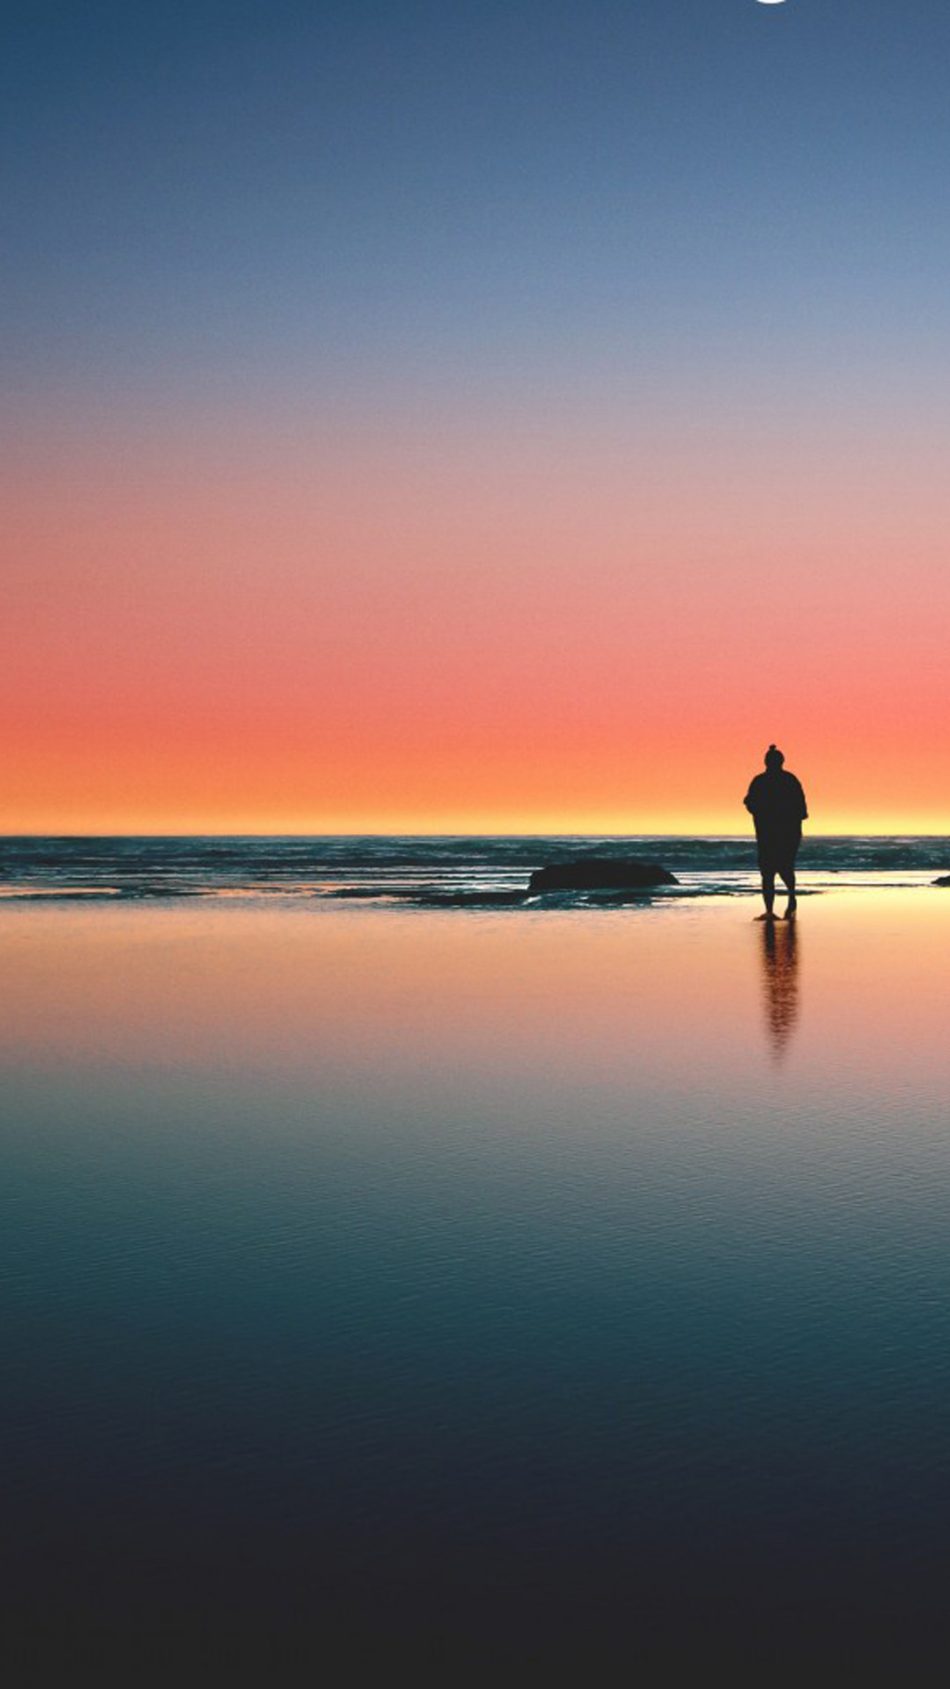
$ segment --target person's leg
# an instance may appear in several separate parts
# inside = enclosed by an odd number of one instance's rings
[[[794,866],[779,870],[788,893],[788,903],[785,913],[785,919],[793,917],[797,910],[796,877]]]
[[[775,874],[774,870],[763,868],[761,872],[763,901],[765,905],[766,918],[773,918],[775,891]]]

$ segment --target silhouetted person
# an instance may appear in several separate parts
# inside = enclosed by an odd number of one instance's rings
[[[754,819],[766,920],[773,919],[776,873],[782,879],[790,895],[785,918],[793,917],[797,908],[795,862],[801,840],[802,824],[808,813],[803,788],[795,776],[784,770],[784,755],[773,743],[765,754],[765,771],[753,778],[744,802]]]

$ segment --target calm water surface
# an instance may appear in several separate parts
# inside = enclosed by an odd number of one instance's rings
[[[24,1682],[55,1642],[92,1660],[120,1648],[212,1662],[226,1645],[264,1648],[285,1674],[338,1644],[451,1670],[480,1650],[546,1667],[569,1651],[627,1665],[695,1652],[783,1659],[791,1643],[846,1654],[896,1641],[907,1658],[942,1639],[950,1496],[950,1038],[947,1031],[950,892],[878,889],[808,898],[796,931],[755,924],[753,902],[732,898],[632,910],[479,913],[274,904],[7,905],[2,912],[4,1383],[6,1637]]]

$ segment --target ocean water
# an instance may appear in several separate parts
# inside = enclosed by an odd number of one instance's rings
[[[524,907],[530,871],[548,863],[586,854],[657,861],[672,870],[681,884],[648,894],[651,901],[700,895],[745,893],[757,885],[754,843],[748,836],[697,838],[634,835],[625,837],[412,837],[408,836],[304,837],[0,838],[0,897],[133,898],[271,896],[406,904],[422,907]],[[950,839],[938,837],[807,837],[799,860],[803,888],[819,890],[846,885],[923,885],[950,869]],[[567,907],[618,901],[618,894],[573,894],[559,900],[547,893],[542,906],[549,908],[560,900]],[[645,901],[638,891],[619,900]]]
[[[203,845],[79,845],[67,871],[92,886],[164,867],[166,896],[11,898],[0,911],[1,1245],[4,1308],[0,1430],[4,1477],[3,1646],[9,1682],[49,1681],[50,1661],[112,1681],[217,1680],[243,1663],[279,1683],[410,1668],[421,1681],[587,1670],[600,1682],[724,1661],[770,1679],[795,1657],[817,1671],[887,1659],[917,1666],[943,1649],[950,1505],[950,1042],[946,1034],[950,893],[923,883],[947,858],[851,865],[790,924],[757,924],[755,898],[711,892],[630,908],[419,908],[416,899],[313,896],[335,876],[309,843],[249,844],[271,866],[208,867]],[[169,897],[171,867],[201,891],[274,887],[280,895]],[[385,873],[419,872],[418,848],[390,840]],[[61,844],[29,871],[64,888]],[[437,884],[456,870],[440,840]]]

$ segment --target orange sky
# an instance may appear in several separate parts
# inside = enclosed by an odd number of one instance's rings
[[[587,428],[552,409],[539,418],[381,418],[377,427],[334,431],[302,415],[264,427],[228,415],[194,418],[191,427],[86,428],[81,414],[6,461],[6,588],[0,663],[4,777],[0,823],[5,831],[744,831],[740,798],[768,740],[777,740],[807,787],[815,831],[950,831],[945,545],[949,498],[935,491],[934,448],[905,437],[899,462],[874,430],[835,419],[806,443],[792,425],[738,430],[725,417],[697,432],[673,414],[649,430],[609,414]]]

